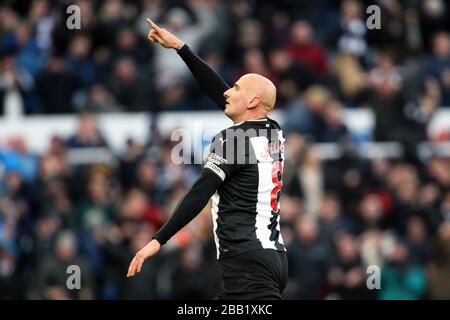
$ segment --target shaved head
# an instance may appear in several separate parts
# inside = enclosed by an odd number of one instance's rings
[[[226,100],[225,114],[236,123],[237,123],[251,119],[265,118],[270,111],[274,108],[276,97],[276,88],[272,81],[261,75],[253,73],[249,73],[241,77],[231,88],[224,92],[224,96]]]
[[[253,73],[249,73],[241,77],[240,80],[244,82],[247,87],[247,83],[251,94],[259,96],[261,98],[261,102],[267,110],[267,111],[271,111],[274,107],[276,98],[276,88],[272,81],[265,77],[261,75]]]

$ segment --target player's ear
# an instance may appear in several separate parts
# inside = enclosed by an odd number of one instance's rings
[[[252,109],[258,106],[261,102],[261,98],[258,96],[253,96],[250,100],[248,104],[247,109]]]

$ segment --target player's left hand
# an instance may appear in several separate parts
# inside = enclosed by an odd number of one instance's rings
[[[138,251],[133,259],[130,264],[128,270],[127,277],[131,277],[140,272],[142,268],[142,266],[145,260],[153,256],[159,251],[161,246],[159,242],[154,239],[148,243],[145,247]]]

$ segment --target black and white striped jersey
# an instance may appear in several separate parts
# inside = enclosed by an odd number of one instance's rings
[[[213,139],[204,170],[211,170],[221,178],[222,182],[212,197],[212,210],[214,233],[218,258],[239,254],[253,249],[273,249],[279,251],[286,251],[280,231],[280,207],[279,200],[282,184],[282,174],[284,162],[284,140],[282,132],[277,122],[269,118],[246,121],[219,132]]]

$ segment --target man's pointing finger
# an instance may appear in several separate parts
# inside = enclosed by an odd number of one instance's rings
[[[147,18],[147,21],[151,26],[154,30],[159,32],[160,31],[160,27],[154,23],[151,19]]]

